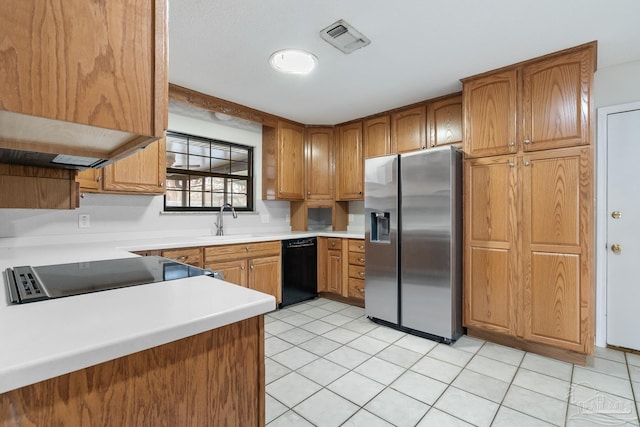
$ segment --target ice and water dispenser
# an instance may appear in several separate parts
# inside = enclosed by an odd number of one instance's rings
[[[370,217],[370,231],[370,241],[376,243],[390,243],[390,212],[371,212]]]

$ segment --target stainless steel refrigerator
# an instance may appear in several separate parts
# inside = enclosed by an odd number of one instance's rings
[[[453,147],[444,147],[412,153],[365,159],[365,251],[367,260],[365,267],[365,313],[372,320],[412,333],[447,342],[455,341],[462,333],[462,153]]]

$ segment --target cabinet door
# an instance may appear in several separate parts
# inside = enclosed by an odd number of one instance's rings
[[[275,296],[278,305],[282,300],[281,291],[282,286],[281,281],[281,267],[280,256],[265,257],[250,259],[249,264],[248,282],[249,288]]]
[[[523,116],[524,130],[523,135],[524,151],[530,151],[590,144],[590,111],[593,107],[592,97],[590,92],[595,68],[593,46],[582,50],[534,63],[525,67],[523,71]]]
[[[87,169],[83,171],[79,171],[76,177],[76,181],[79,183],[80,191],[96,192],[101,189],[102,169],[91,169]]]
[[[201,267],[202,263],[201,248],[180,248],[182,249],[161,250],[161,256],[167,258],[173,259],[179,262],[186,264],[192,265],[196,267]]]
[[[513,153],[517,152],[516,138],[517,92],[518,88],[516,68],[482,77],[463,81],[464,129],[464,151],[468,157],[481,157]]]
[[[517,178],[514,155],[466,161],[464,169],[465,181],[464,205],[465,209],[464,278],[464,321],[466,327],[478,327],[491,331],[515,335],[516,331],[517,288],[518,280],[516,237],[517,229],[517,207],[516,200]]]
[[[286,122],[278,122],[278,158],[277,162],[278,176],[278,199],[287,200],[304,200],[305,177],[304,170],[304,127]]]
[[[391,120],[389,115],[377,117],[363,121],[363,136],[364,154],[365,158],[391,154],[391,139],[390,135],[391,131],[390,127]]]
[[[524,301],[525,339],[571,350],[590,353],[593,346],[594,291],[592,270],[593,220],[592,158],[589,148],[574,148],[533,153],[524,156],[521,168],[523,172],[523,221]]]
[[[461,147],[462,143],[462,99],[461,95],[436,101],[430,104],[428,108],[428,122],[429,146],[434,147],[454,144]]]
[[[216,271],[219,271],[223,273],[225,281],[246,287],[248,286],[247,276],[247,267],[248,263],[246,259],[240,259],[231,261],[217,262],[205,265],[206,268]]]
[[[343,273],[342,264],[343,264],[342,257],[342,252],[338,250],[329,250],[327,258],[327,291],[338,294],[342,294],[342,271]]]
[[[339,127],[339,139],[337,163],[336,170],[337,200],[363,200],[363,172],[364,168],[363,159],[362,128],[362,122],[357,122]]]
[[[426,107],[422,105],[420,106],[411,108],[393,113],[391,117],[391,142],[392,152],[402,153],[426,148]]]
[[[306,152],[307,160],[306,177],[307,199],[312,200],[334,200],[334,180],[335,170],[333,128],[309,128],[307,131],[307,148]]]
[[[105,192],[134,193],[151,194],[164,194],[166,170],[165,139],[163,138],[145,147],[146,148],[103,168],[103,183],[102,187]]]

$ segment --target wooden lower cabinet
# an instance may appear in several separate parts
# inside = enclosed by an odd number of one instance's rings
[[[348,279],[346,292],[346,296],[364,301],[365,291],[365,263],[364,240],[348,239]]]
[[[357,239],[350,239],[318,237],[318,291],[329,297],[333,297],[348,303],[363,306],[365,286],[364,277],[364,269],[365,261],[363,240]]]
[[[281,268],[281,242],[276,240],[271,242],[262,242],[204,247],[204,267],[213,270],[223,272],[225,281],[254,289],[274,296],[278,305],[282,301]]]
[[[317,268],[318,274],[318,291],[330,293],[338,295],[342,294],[343,267],[342,242],[342,238],[336,238],[318,237],[317,241],[318,243],[318,264]]]
[[[262,315],[73,372],[5,393],[0,394],[0,425],[19,426],[159,426],[265,426],[264,319]]]
[[[595,304],[593,266],[594,227],[593,186],[593,160],[590,146],[467,160],[465,164],[465,247],[464,322],[469,334],[583,364],[585,355],[593,353]]]
[[[162,250],[161,252],[161,256],[166,258],[173,259],[179,262],[197,267],[202,267],[202,248],[197,247],[195,248],[185,248]]]
[[[244,259],[230,261],[216,262],[209,266],[214,268],[215,270],[222,273],[225,281],[246,287],[248,282],[247,271],[247,260]]]

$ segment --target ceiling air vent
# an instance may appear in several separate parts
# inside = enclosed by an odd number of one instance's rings
[[[360,48],[370,44],[370,40],[356,30],[344,20],[340,20],[321,30],[320,37],[344,53],[348,54]]]

